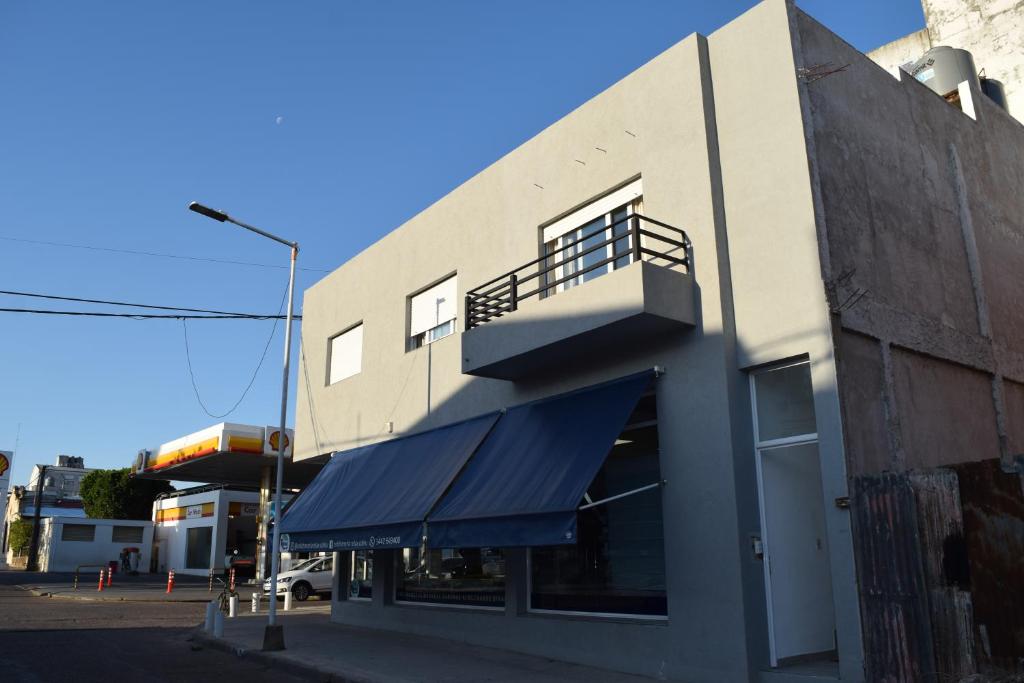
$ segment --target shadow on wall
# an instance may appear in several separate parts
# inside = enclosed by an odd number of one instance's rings
[[[332,435],[324,451],[342,451],[401,436],[408,435],[545,396],[572,390],[672,361],[677,367],[685,358],[686,347],[696,334],[705,342],[715,343],[712,338],[701,334],[694,326],[631,306],[599,305],[580,315],[536,318],[514,312],[494,323],[487,323],[470,332],[500,330],[516,342],[507,346],[509,358],[518,353],[527,358],[512,381],[460,374],[458,379],[440,376],[437,371],[438,361],[435,353],[432,376],[427,361],[410,356],[410,375],[404,387],[394,387],[393,392],[406,394],[400,398],[403,411],[419,413],[419,417],[390,433],[362,434],[363,425],[383,423],[392,419],[398,401],[391,407],[391,414],[376,416],[354,406],[355,435]],[[427,356],[433,345],[462,344],[462,331],[407,353]],[[680,295],[694,297],[699,308],[699,287],[695,284]],[[573,331],[566,336],[550,342],[552,328]],[[371,383],[374,367],[363,369]],[[306,397],[306,387],[299,385],[298,394]],[[317,429],[323,421],[326,415],[317,415]],[[300,371],[299,384],[306,380]],[[661,291],[657,295],[666,296],[672,293]],[[312,408],[307,402],[306,411],[312,413]]]

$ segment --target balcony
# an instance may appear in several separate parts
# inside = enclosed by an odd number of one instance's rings
[[[607,355],[609,345],[627,345],[635,349],[638,343],[650,344],[652,336],[687,329],[696,323],[694,287],[690,270],[689,240],[685,231],[635,213],[558,248],[550,247],[545,255],[468,291],[465,301],[466,330],[462,334],[463,374],[516,381],[568,363],[587,363],[590,356]]]

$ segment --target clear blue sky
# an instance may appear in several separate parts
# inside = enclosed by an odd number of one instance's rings
[[[186,211],[189,200],[200,200],[302,243],[301,266],[334,268],[542,129],[693,31],[708,34],[755,3],[748,0],[611,2],[600,0],[485,2],[475,1],[145,2],[14,1],[0,8],[0,137],[0,289],[226,310],[276,312],[286,284],[286,270],[119,254],[17,242],[12,238],[285,265],[286,248]],[[201,411],[189,382],[181,322],[63,318],[0,313],[0,449],[12,450],[21,424],[13,483],[26,483],[32,463],[50,463],[58,453],[85,456],[87,467],[126,467],[139,450],[218,422]],[[203,398],[215,413],[228,410],[246,385],[268,338],[271,322],[190,322],[193,362]],[[861,50],[868,50],[924,26],[919,0],[807,0],[799,5]],[[280,326],[250,395],[227,420],[260,425],[277,422],[282,340]],[[0,296],[0,306],[68,309],[89,307]],[[303,270],[298,285],[306,288],[324,274]]]

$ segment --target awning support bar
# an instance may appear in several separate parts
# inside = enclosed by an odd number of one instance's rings
[[[635,489],[603,499],[580,506],[577,510],[583,510],[594,507],[616,500],[631,496],[646,491],[663,486],[667,483],[665,479],[661,481]]]

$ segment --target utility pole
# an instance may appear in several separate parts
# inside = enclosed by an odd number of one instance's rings
[[[29,571],[38,571],[38,549],[41,521],[41,510],[43,498],[43,489],[45,481],[46,465],[42,465],[40,472],[37,478],[34,500],[34,505],[33,526],[26,569]]]
[[[294,292],[296,263],[299,250],[298,243],[287,240],[236,219],[222,211],[210,208],[196,202],[191,202],[188,209],[219,222],[228,222],[289,247],[291,252],[288,291],[288,310],[286,318],[280,417],[280,428],[276,462],[276,485],[273,505],[274,515],[274,524],[271,545],[270,589],[268,611],[268,621],[264,634],[263,651],[275,651],[285,649],[283,625],[277,623],[276,600],[280,560],[280,530],[281,522],[284,455],[288,442],[286,424],[292,325],[294,314]]]

